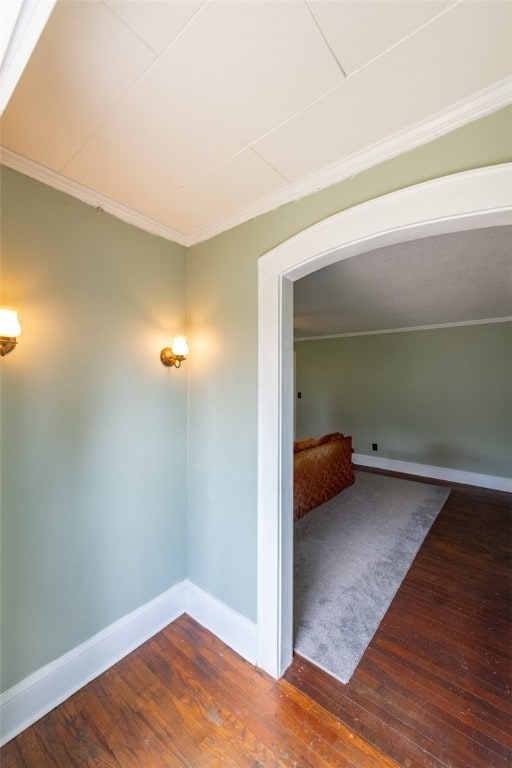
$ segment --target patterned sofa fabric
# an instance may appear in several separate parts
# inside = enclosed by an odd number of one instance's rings
[[[324,503],[347,487],[354,483],[354,474],[352,460],[352,437],[336,432],[321,437],[317,439],[309,438],[294,443],[294,520],[301,518],[310,510]]]

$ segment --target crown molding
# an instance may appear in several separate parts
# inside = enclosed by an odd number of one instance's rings
[[[313,341],[352,337],[362,336],[392,334],[406,332],[411,332],[455,328],[468,326],[492,324],[512,322],[512,316],[506,316],[504,317],[484,319],[427,325],[380,330],[352,332],[331,334],[325,335],[297,337],[294,338],[294,343],[306,341]]]
[[[395,133],[391,136],[368,147],[299,181],[289,184],[284,190],[280,190],[262,199],[257,203],[207,227],[200,228],[190,236],[190,245],[205,241],[244,222],[291,202],[298,200],[356,175],[372,167],[419,147],[471,122],[497,111],[512,103],[512,77],[508,77],[474,95],[468,97],[429,117]]]
[[[488,115],[512,103],[512,77],[508,77],[474,95],[464,99],[426,119],[416,123],[369,147],[294,183],[288,184],[286,188],[263,198],[253,205],[246,207],[218,221],[187,234],[152,219],[110,198],[41,165],[5,147],[0,146],[0,163],[74,197],[87,204],[102,208],[106,212],[134,226],[187,247],[193,246],[288,203],[298,200],[358,174],[372,167],[419,147],[471,122]]]
[[[108,197],[66,177],[0,144],[0,163],[8,167],[69,195],[114,216],[119,219],[138,228],[184,246],[189,245],[188,237],[181,232],[148,217]]]

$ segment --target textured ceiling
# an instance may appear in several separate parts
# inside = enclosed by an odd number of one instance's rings
[[[461,323],[512,317],[512,226],[501,226],[434,236],[369,251],[361,255],[338,262],[297,281],[294,286],[294,317],[295,339]]]
[[[511,101],[511,3],[507,1],[391,0],[85,0],[58,0],[3,114],[0,124],[3,162],[155,232],[188,245],[340,179]]]

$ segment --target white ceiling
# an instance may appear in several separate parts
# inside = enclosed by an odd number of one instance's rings
[[[294,330],[296,339],[335,335],[479,322],[483,320],[512,318],[512,226],[500,226],[429,237],[373,250],[331,265],[297,281],[294,286]]]
[[[505,0],[216,0],[58,0],[1,118],[2,162],[174,241],[190,245],[281,204],[319,189],[512,101],[511,3]]]

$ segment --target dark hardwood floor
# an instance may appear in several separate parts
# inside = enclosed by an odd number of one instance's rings
[[[349,683],[345,686],[297,656],[284,678],[310,696],[352,729],[402,766],[433,768],[501,768],[512,765],[512,639],[511,608],[512,586],[511,550],[512,534],[512,494],[450,484],[452,492],[427,537],[378,630]]]
[[[0,750],[1,768],[71,768],[86,766],[106,768],[162,768],[166,767],[281,768],[396,768],[396,764],[379,753],[331,714],[284,680],[276,681],[246,662],[185,614],[168,627],[7,744]]]
[[[249,664],[187,616],[182,617],[0,749],[1,768],[73,768],[80,765],[113,768],[228,766],[234,767],[341,768],[503,768],[512,764],[511,643],[511,494],[454,486],[452,492],[350,682],[345,686],[297,656],[282,681],[275,681]]]

